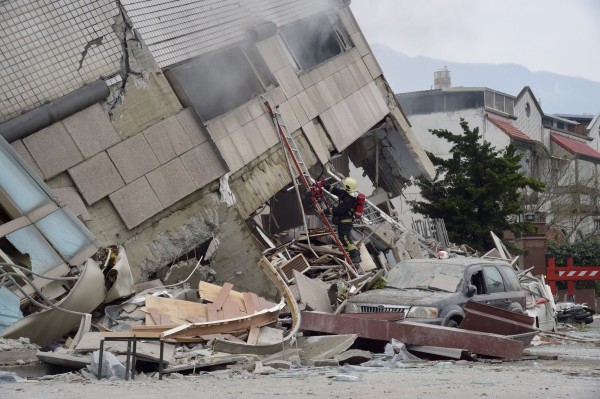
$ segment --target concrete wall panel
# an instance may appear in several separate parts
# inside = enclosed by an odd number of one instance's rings
[[[195,191],[196,187],[181,160],[177,158],[154,170],[147,174],[146,177],[152,188],[156,194],[164,208],[166,208],[181,199]]]
[[[128,139],[109,149],[108,153],[113,162],[126,183],[130,183],[154,169],[158,167],[160,163],[151,148],[146,138],[143,134],[139,134]]]
[[[111,161],[106,152],[101,152],[95,156],[77,165],[69,170],[69,174],[88,204],[92,204],[114,192],[125,185],[125,184],[114,165]]]
[[[67,118],[62,121],[68,131],[83,155],[85,159],[87,159],[106,149],[120,141],[118,134],[111,124],[107,114],[104,111],[101,105],[96,104]]]
[[[162,204],[144,176],[127,185],[109,196],[111,201],[128,228],[132,229],[163,209]]]
[[[222,161],[218,158],[212,146],[207,142],[182,155],[180,158],[193,181],[197,189],[204,187],[212,181],[219,178],[227,172],[227,169],[222,165]]]
[[[76,145],[62,123],[58,122],[31,135],[23,139],[23,142],[40,168],[46,179],[53,177],[79,163],[84,159]]]

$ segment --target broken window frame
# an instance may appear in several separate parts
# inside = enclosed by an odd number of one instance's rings
[[[242,106],[249,100],[248,93],[253,96],[265,93],[278,85],[275,78],[255,44],[245,42],[219,49],[170,66],[165,71],[165,75],[174,89],[177,96],[185,106],[194,108],[204,122],[208,122],[221,117],[229,112]],[[238,63],[228,62],[232,65],[239,65],[241,61],[245,61],[239,72],[255,78],[249,85],[256,86],[251,93],[246,92],[238,96],[245,101],[232,101],[230,97],[221,98],[225,104],[211,108],[204,102],[199,100],[198,87],[187,87],[186,83],[190,78],[189,73],[185,72],[188,68],[197,74],[202,74],[203,70],[210,77],[210,73],[218,73],[223,77],[223,72],[210,65],[216,62],[223,62],[229,52],[232,58],[238,57]],[[238,103],[233,106],[226,103]]]
[[[297,72],[308,71],[344,53],[354,47],[352,42],[338,14],[317,14],[285,26],[281,28],[277,35],[279,41],[283,50],[293,67]],[[331,33],[340,48],[340,52],[333,56],[320,61],[312,66],[303,65],[298,55],[294,51],[294,47],[286,37],[286,34],[293,34],[289,31],[293,28],[313,21],[317,18],[322,17],[326,19],[331,29]]]
[[[63,274],[68,271],[67,263],[77,265],[96,252],[97,248],[94,236],[69,210],[58,205],[51,190],[30,168],[4,139],[0,136],[0,167],[4,172],[0,175],[0,207],[2,214],[8,217],[7,221],[0,221],[0,238],[4,238],[20,253],[29,258],[29,266],[33,272],[45,275]],[[45,285],[49,280],[43,280],[40,285]],[[32,292],[30,286],[27,291]]]

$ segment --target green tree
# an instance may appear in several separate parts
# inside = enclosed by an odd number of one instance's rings
[[[432,218],[440,218],[444,219],[450,240],[456,243],[469,245],[477,250],[488,250],[494,247],[490,231],[501,237],[506,229],[510,229],[518,236],[524,231],[530,231],[533,227],[529,222],[516,222],[514,216],[522,213],[520,197],[522,190],[528,188],[534,191],[542,191],[544,187],[542,182],[526,176],[521,170],[519,162],[521,158],[512,144],[498,152],[488,141],[483,141],[478,128],[470,130],[466,121],[462,117],[460,123],[464,134],[455,134],[447,130],[429,130],[432,134],[449,142],[451,146],[450,157],[446,159],[428,153],[437,173],[432,181],[422,178],[415,183],[421,189],[422,201],[409,201],[412,210]]]

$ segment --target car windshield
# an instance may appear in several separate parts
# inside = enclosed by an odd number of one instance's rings
[[[400,264],[391,270],[388,275],[388,282],[386,287],[401,289],[421,289],[437,291],[456,292],[463,278],[464,270],[464,266],[452,264],[440,263],[414,263],[410,263]]]

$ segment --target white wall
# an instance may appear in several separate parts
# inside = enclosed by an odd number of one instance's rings
[[[530,91],[526,91],[522,97],[515,103],[515,115],[517,119],[514,123],[515,127],[516,127],[535,141],[544,142],[545,147],[548,147],[549,143],[544,141],[542,135],[542,115],[536,106]],[[526,108],[529,103],[530,114],[527,116]]]

